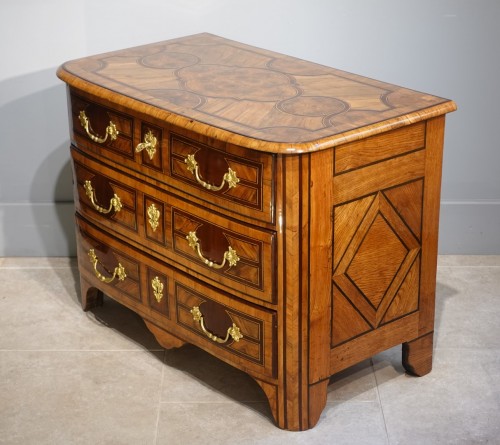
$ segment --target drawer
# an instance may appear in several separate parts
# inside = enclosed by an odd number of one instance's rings
[[[97,153],[105,152],[112,157],[119,159],[126,157],[133,159],[134,155],[133,141],[134,123],[133,117],[127,114],[86,99],[74,94],[70,94],[71,107],[71,111],[70,115],[72,123],[74,141],[77,145]]]
[[[275,303],[276,295],[275,271],[276,233],[243,223],[230,217],[209,211],[104,165],[73,149],[72,153],[75,176],[75,203],[77,211],[114,233],[125,236],[137,245],[148,248],[162,259],[172,261],[193,275],[208,280],[213,284],[242,298]],[[119,211],[114,210],[113,201],[120,198],[121,206]],[[92,186],[95,199],[88,192],[89,182]]]
[[[275,233],[255,229],[225,218],[186,206],[171,208],[171,228],[172,250],[177,255],[178,261],[191,269],[233,289],[240,292],[243,299],[248,295],[271,303],[275,303],[274,269]]]
[[[118,180],[109,172],[101,174],[100,169],[96,168],[91,169],[81,163],[73,161],[75,200],[76,206],[80,213],[90,218],[106,221],[113,225],[117,225],[122,228],[132,231],[137,232],[138,228],[137,213],[137,195],[135,189]]]
[[[245,303],[223,292],[219,292],[191,277],[111,236],[77,215],[77,235],[79,268],[85,279],[114,299],[132,308],[144,318],[182,340],[198,346],[218,357],[249,372],[274,378],[276,372],[275,358],[276,352],[276,313],[249,303]]]
[[[268,222],[274,222],[274,194],[273,187],[274,181],[275,157],[269,154],[245,149],[233,145],[218,143],[214,140],[184,131],[181,135],[180,128],[178,133],[171,131],[169,139],[169,168],[172,185],[206,201],[215,203],[224,208]]]
[[[269,223],[274,223],[275,200],[273,186],[274,182],[275,156],[225,143],[172,126],[145,115],[137,113],[117,105],[105,105],[87,95],[81,95],[73,91],[70,94],[71,106],[72,134],[74,144],[81,149],[110,160],[131,170],[135,173],[140,173],[176,190],[208,208],[222,208],[247,217]]]
[[[276,357],[276,312],[270,311],[235,300],[221,293],[213,292],[192,280],[179,277],[173,281],[173,301],[175,302],[176,322],[190,342],[213,351],[224,350],[227,362],[235,356],[244,360],[246,368],[271,377],[276,375],[276,366],[273,358]],[[217,351],[216,356],[222,357],[221,353]]]
[[[134,308],[141,303],[141,272],[140,263],[137,256],[124,247],[116,243],[112,245],[108,240],[104,240],[98,231],[94,230],[77,215],[77,249],[80,274],[90,283],[110,296],[130,307]]]

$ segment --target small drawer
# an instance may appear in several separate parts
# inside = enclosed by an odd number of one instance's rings
[[[141,287],[140,264],[136,256],[126,253],[127,249],[118,245],[111,246],[109,242],[102,239],[98,232],[94,231],[77,216],[77,243],[79,270],[88,282],[112,297],[120,301],[126,300],[126,304],[133,306],[141,302]]]
[[[191,194],[207,201],[216,203],[222,207],[269,222],[274,222],[274,195],[272,187],[274,172],[274,156],[260,152],[248,150],[235,146],[227,146],[192,134],[188,136],[175,133],[170,133],[170,168],[173,184]],[[195,139],[195,137],[209,143],[204,143]]]
[[[116,224],[128,230],[137,232],[137,199],[135,190],[116,179],[109,171],[102,173],[96,169],[90,168],[83,163],[73,160],[75,196],[75,205],[77,210],[82,214],[90,218],[100,221],[106,221],[111,224]]]
[[[100,104],[80,97],[71,93],[71,115],[74,140],[77,145],[95,152],[100,153],[105,152],[116,155],[120,158],[124,156],[133,159],[134,155],[133,143],[134,121],[132,117],[126,114]]]

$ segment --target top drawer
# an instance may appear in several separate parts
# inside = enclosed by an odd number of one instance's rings
[[[133,160],[134,156],[133,142],[134,120],[132,116],[84,99],[72,93],[71,98],[71,118],[73,130],[73,138],[78,146],[99,152],[99,147],[113,158],[113,153],[120,156],[125,156]]]
[[[273,189],[275,164],[275,156],[229,144],[170,125],[151,117],[124,108],[119,105],[105,104],[81,94],[71,91],[71,118],[73,126],[73,141],[80,148],[111,160],[130,169],[135,173],[141,173],[177,190],[181,194],[189,195],[190,199],[213,209],[220,207],[250,218],[274,224],[274,193]]]

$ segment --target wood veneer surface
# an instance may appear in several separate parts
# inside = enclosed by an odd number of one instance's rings
[[[415,91],[236,42],[205,33],[94,56],[65,63],[58,71],[59,77],[73,87],[86,89],[103,98],[113,98],[116,92],[120,92],[122,104],[154,115],[169,122],[226,141],[263,151],[289,153],[319,150],[375,134],[455,110],[455,104],[449,100]]]

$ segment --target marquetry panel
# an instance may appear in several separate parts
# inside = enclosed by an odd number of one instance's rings
[[[359,336],[412,312],[418,309],[420,258],[420,242],[418,236],[421,230],[422,202],[422,179],[378,192],[351,202],[334,207],[334,272],[333,276],[334,286],[332,298],[333,315],[332,320],[332,347]]]

